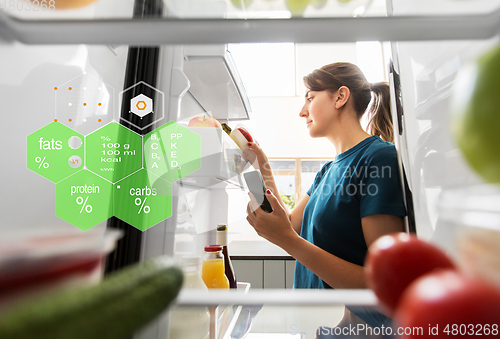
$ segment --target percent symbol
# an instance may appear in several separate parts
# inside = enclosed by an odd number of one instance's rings
[[[43,166],[43,168],[47,168],[49,167],[49,163],[45,161],[46,157],[43,157],[43,159],[40,157],[36,157],[35,160],[36,163],[40,163],[39,164],[38,168],[42,168],[40,167]]]
[[[76,202],[78,205],[82,205],[82,207],[80,211],[81,214],[85,208],[85,210],[87,213],[91,213],[92,211],[92,207],[91,205],[87,205],[87,201],[89,197],[87,196],[85,200],[81,197],[77,197]]]
[[[101,136],[101,139],[104,141],[110,141],[112,140],[108,137],[110,136]]]
[[[141,200],[141,198],[136,198],[135,201],[135,205],[137,206],[141,205],[140,210],[139,208],[138,214],[140,214],[143,209],[144,211],[144,213],[148,214],[150,211],[150,206],[145,205],[145,203],[147,199],[147,197],[143,199],[145,200]]]

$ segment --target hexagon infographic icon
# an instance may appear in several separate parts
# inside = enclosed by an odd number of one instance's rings
[[[153,104],[152,99],[142,94],[141,94],[131,99],[130,105],[132,113],[133,113],[137,115],[142,118],[148,114],[153,112]]]
[[[159,128],[154,130],[146,135],[144,139],[144,165],[147,170],[164,179],[172,183],[197,170],[201,167],[201,139],[199,135],[180,125],[172,121]]]
[[[132,175],[116,183],[114,189],[114,215],[120,219],[142,231],[144,231],[171,216],[172,212],[171,184],[160,178],[153,175],[145,170],[140,170]]]
[[[86,148],[86,167],[104,178],[114,183],[142,168],[142,137],[134,132],[117,123],[113,122],[92,133],[85,138]]]
[[[53,122],[27,136],[27,167],[31,170],[50,180],[55,183],[79,171],[83,168],[84,152],[84,136],[58,122]]]
[[[58,122],[54,122],[27,136],[27,168],[56,183],[56,216],[85,231],[114,216],[143,231],[172,216],[172,183],[200,169],[201,165],[201,136],[183,126],[172,121],[145,135],[145,144],[142,136],[114,121],[85,136]],[[138,94],[135,98],[135,105],[139,111],[153,110],[153,102]]]
[[[119,104],[123,109],[120,118],[122,122],[129,127],[134,127],[139,130],[143,130],[165,118],[164,109],[164,93],[161,91],[143,81],[140,81],[121,92],[119,97],[120,101]]]
[[[85,231],[102,222],[109,218],[113,215],[113,185],[108,181],[101,178],[90,171],[83,170],[75,174],[56,184],[56,215],[60,218]]]
[[[115,106],[114,104],[115,96],[113,87],[103,82],[98,75],[95,76],[85,73],[53,88],[54,89],[56,106],[55,109],[55,117],[57,121],[85,135],[101,127],[115,119]]]

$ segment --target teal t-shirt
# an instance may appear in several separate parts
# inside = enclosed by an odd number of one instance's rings
[[[338,257],[355,264],[363,266],[367,248],[363,234],[361,218],[373,214],[384,214],[400,216],[405,216],[405,210],[395,146],[377,136],[372,136],[365,139],[350,149],[336,156],[335,160],[325,164],[316,176],[314,182],[307,193],[310,197],[304,210],[301,235],[305,239],[326,251]],[[297,261],[295,271],[294,288],[325,289],[331,287],[303,265]]]

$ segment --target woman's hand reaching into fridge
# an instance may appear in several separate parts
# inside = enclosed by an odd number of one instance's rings
[[[288,211],[282,206],[274,194],[268,189],[265,195],[269,202],[273,210],[271,213],[264,212],[253,194],[249,193],[251,201],[247,204],[247,220],[260,236],[286,250],[287,246],[297,237],[300,237],[292,226]]]
[[[256,143],[252,142],[247,143],[248,148],[243,152],[246,158],[247,158],[254,168],[260,170],[265,182],[267,178],[272,177],[272,172],[267,156],[260,146]]]

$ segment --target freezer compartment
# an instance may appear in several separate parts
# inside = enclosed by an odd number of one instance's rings
[[[247,120],[251,111],[250,103],[242,80],[239,74],[231,55],[227,49],[227,44],[218,44],[216,45],[190,45],[184,46],[184,55],[183,72],[189,80],[189,92],[203,109],[216,119],[225,121],[232,120]],[[193,114],[189,111],[182,110],[180,119],[184,118],[186,114],[191,115]]]
[[[220,128],[202,127],[186,127],[191,131],[200,136],[201,144],[200,167],[198,170],[181,179],[182,184],[203,188],[208,188],[222,182],[228,182],[234,185],[243,187],[241,175],[244,171],[250,167],[249,161],[233,140]]]

